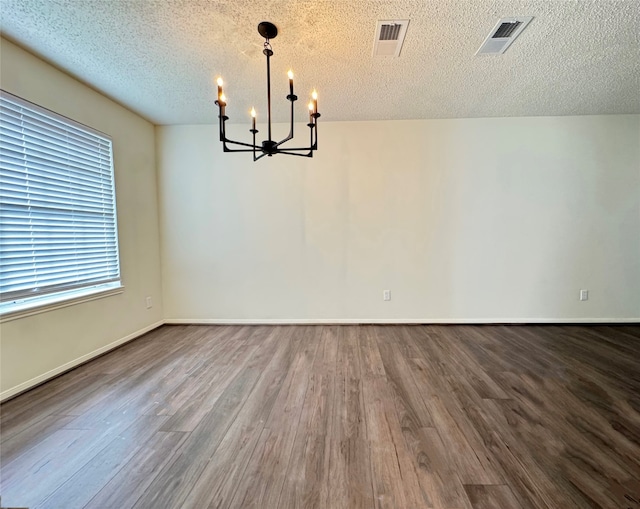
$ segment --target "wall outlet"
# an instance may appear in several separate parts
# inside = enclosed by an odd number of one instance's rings
[[[579,299],[581,301],[587,301],[589,297],[589,291],[586,289],[582,289],[580,290]]]
[[[383,293],[383,300],[386,301],[390,301],[391,299],[391,297],[390,290],[384,290]]]
[[[151,309],[152,307],[152,298],[149,296],[147,296],[146,299],[146,307],[147,309]]]

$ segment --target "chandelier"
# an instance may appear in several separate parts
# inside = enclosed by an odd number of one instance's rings
[[[239,142],[227,138],[225,124],[229,117],[224,113],[227,105],[227,99],[223,91],[223,81],[219,77],[217,81],[218,98],[215,102],[219,109],[219,116],[220,140],[223,145],[223,152],[253,152],[253,160],[257,161],[266,155],[270,157],[276,154],[282,154],[306,157],[313,157],[313,153],[317,148],[317,119],[321,116],[317,109],[317,94],[315,89],[312,93],[312,98],[308,105],[309,115],[310,142],[308,147],[284,147],[283,144],[294,138],[294,102],[299,98],[294,94],[293,79],[293,73],[290,69],[288,73],[289,83],[289,94],[285,97],[291,104],[290,128],[288,136],[280,141],[272,140],[271,93],[270,59],[273,53],[269,40],[276,38],[278,32],[277,27],[269,22],[261,22],[258,26],[258,33],[265,38],[263,54],[266,56],[267,76],[268,135],[267,139],[256,145],[256,134],[260,131],[256,130],[256,112],[253,107],[250,111],[252,126],[249,131],[254,139],[252,143]],[[246,148],[231,148],[227,145],[232,145]]]

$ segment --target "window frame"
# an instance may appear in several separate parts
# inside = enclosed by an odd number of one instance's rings
[[[51,286],[49,290],[37,293],[32,296],[17,295],[13,298],[0,301],[0,322],[72,305],[116,294],[123,293],[122,272],[118,228],[118,218],[116,202],[116,188],[113,143],[112,137],[104,133],[4,90],[0,89],[0,94],[4,100],[15,103],[19,108],[31,111],[38,115],[49,118],[54,123],[63,124],[66,134],[72,130],[96,139],[98,144],[108,146],[108,160],[106,165],[102,162],[94,164],[99,176],[106,175],[108,182],[111,199],[102,211],[103,216],[107,213],[106,218],[103,222],[103,229],[112,225],[113,234],[103,237],[116,247],[110,245],[106,246],[102,252],[104,266],[108,272],[109,263],[105,261],[115,256],[115,264],[116,278],[108,281],[90,281],[86,279],[84,283],[77,284],[65,283],[63,287],[55,289]],[[84,198],[95,200],[101,193],[97,191],[80,195],[81,202]],[[86,235],[88,231],[84,231],[77,224],[72,227],[71,237],[80,233]],[[37,177],[44,181],[43,188],[50,184],[51,176],[43,177]],[[45,161],[45,166],[56,167],[53,157]],[[70,207],[62,210],[73,211],[71,198],[62,198],[60,203],[67,199]],[[75,243],[75,239],[68,244],[76,248],[82,245]],[[67,145],[61,134],[59,139],[52,138]],[[36,147],[40,147],[40,139],[36,139]],[[61,260],[62,262],[69,261],[68,257]],[[73,134],[70,138],[76,138],[78,134]],[[53,221],[58,219],[51,215]],[[76,168],[72,172],[79,173]],[[26,157],[35,157],[31,154]],[[9,165],[6,171],[10,172]],[[49,215],[51,212],[42,212]],[[67,266],[73,266],[72,262]],[[60,167],[65,163],[60,163]]]

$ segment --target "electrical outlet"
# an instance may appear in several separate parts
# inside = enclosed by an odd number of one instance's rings
[[[383,293],[383,300],[386,301],[390,301],[391,299],[391,297],[390,290],[384,290]]]
[[[147,309],[151,309],[152,307],[152,298],[149,296],[147,296],[146,299],[146,307]]]
[[[586,289],[582,289],[580,290],[579,299],[581,301],[587,301],[589,297],[589,291]]]

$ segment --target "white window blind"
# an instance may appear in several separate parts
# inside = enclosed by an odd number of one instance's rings
[[[26,299],[120,281],[111,139],[105,135],[0,90],[0,298],[2,302]]]

